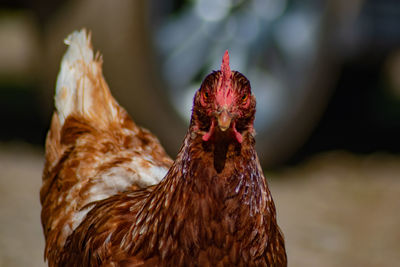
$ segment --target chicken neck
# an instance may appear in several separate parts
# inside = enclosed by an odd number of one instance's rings
[[[276,225],[275,216],[275,208],[270,193],[260,169],[258,160],[254,147],[254,139],[251,133],[247,133],[241,144],[217,132],[214,139],[209,142],[204,142],[201,137],[190,128],[176,160],[164,180],[156,187],[147,200],[142,211],[138,215],[135,232],[137,236],[133,236],[136,245],[132,247],[133,251],[140,248],[141,240],[148,240],[143,245],[149,248],[142,249],[148,258],[155,253],[159,255],[162,260],[175,256],[170,254],[177,245],[183,248],[185,257],[189,257],[188,261],[198,259],[203,252],[213,248],[232,250],[245,258],[259,256],[264,253],[265,242],[271,237],[267,230]],[[150,242],[159,240],[157,247]],[[148,230],[144,233],[141,228]]]

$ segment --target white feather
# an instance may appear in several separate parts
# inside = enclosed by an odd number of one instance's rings
[[[61,125],[62,125],[67,117],[74,111],[84,113],[90,112],[90,107],[92,104],[92,99],[90,95],[92,84],[87,74],[90,73],[94,75],[98,74],[99,68],[98,63],[94,61],[94,57],[90,35],[89,36],[84,28],[80,31],[76,31],[69,35],[65,40],[65,44],[69,46],[61,61],[60,70],[57,79],[56,85],[55,104],[59,117]]]

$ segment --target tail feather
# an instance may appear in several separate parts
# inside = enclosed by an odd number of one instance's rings
[[[53,116],[51,126],[46,139],[46,161],[43,173],[43,182],[40,194],[42,206],[41,218],[46,239],[45,257],[49,260],[49,266],[57,266],[58,257],[68,237],[84,219],[86,215],[93,207],[90,203],[107,198],[121,192],[145,187],[159,182],[164,176],[172,162],[163,149],[156,137],[146,130],[139,127],[133,122],[127,113],[114,99],[102,74],[102,61],[99,55],[94,56],[90,36],[85,30],[73,32],[64,42],[69,46],[62,60],[56,86],[55,101],[56,111]]]
[[[76,31],[69,35],[65,40],[65,44],[69,47],[62,60],[56,86],[55,103],[61,126],[64,124],[66,118],[71,114],[76,113],[93,121],[98,122],[99,126],[104,125],[115,119],[117,112],[117,105],[111,94],[102,74],[102,60],[98,53],[94,56],[91,40],[91,34],[84,29],[80,31]],[[97,119],[102,117],[102,120]]]

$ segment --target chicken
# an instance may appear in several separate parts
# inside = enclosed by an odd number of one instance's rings
[[[66,40],[69,48],[62,61],[57,84],[55,100],[56,109],[46,143],[46,161],[41,192],[42,221],[46,242],[45,255],[50,266],[287,266],[283,235],[277,224],[275,207],[256,154],[253,124],[256,104],[248,79],[239,72],[230,70],[228,52],[224,55],[221,69],[208,75],[195,95],[190,125],[180,150],[174,162],[165,153],[157,139],[147,131],[135,125],[124,110],[113,99],[101,73],[101,61],[99,56],[93,57],[90,40],[85,31],[72,33]]]

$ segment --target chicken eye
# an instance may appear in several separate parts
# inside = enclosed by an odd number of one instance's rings
[[[207,106],[207,104],[209,96],[209,92],[208,91],[204,91],[201,93],[200,102],[203,107]]]
[[[245,103],[246,103],[248,98],[248,94],[244,94],[241,99],[242,99],[242,102]]]

